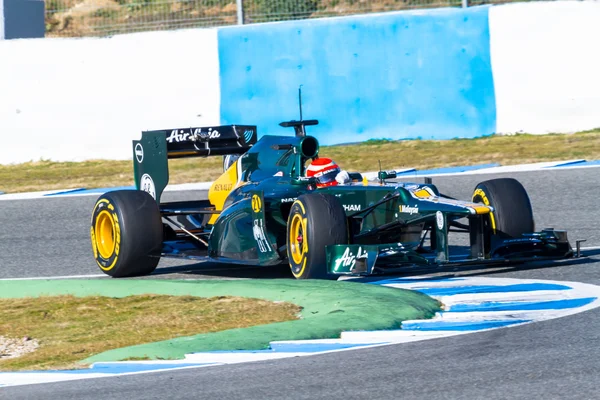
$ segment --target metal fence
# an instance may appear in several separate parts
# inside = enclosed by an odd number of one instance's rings
[[[503,3],[520,0],[46,0],[46,37],[58,37],[106,36],[123,33],[157,30],[206,27],[300,19],[326,17],[419,8],[448,7],[463,7],[491,3]]]

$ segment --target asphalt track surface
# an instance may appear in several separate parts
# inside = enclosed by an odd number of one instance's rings
[[[290,359],[59,383],[0,388],[0,399],[200,399],[338,399],[424,399],[532,399],[600,399],[597,381],[600,370],[600,309],[593,310],[563,318],[486,332],[425,341]],[[0,202],[0,278],[99,274],[92,259],[89,241],[89,216],[95,200],[95,196]],[[600,213],[597,208],[600,195],[600,168],[582,168],[578,169],[540,171],[509,174],[521,181],[528,191],[533,205],[537,228],[551,227],[568,230],[570,240],[587,239],[583,246],[600,246]],[[467,270],[439,273],[446,276],[471,275],[574,281],[600,285],[600,255],[556,264],[537,263],[516,268]],[[184,263],[164,260],[153,278],[237,278],[254,277],[290,278],[286,269],[262,270],[225,269],[214,265]],[[436,177],[433,182],[447,195],[467,200],[478,182],[507,174]],[[201,193],[172,193],[168,197],[205,196]]]

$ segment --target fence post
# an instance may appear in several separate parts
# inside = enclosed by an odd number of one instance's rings
[[[236,0],[237,14],[237,24],[240,25],[244,24],[243,4],[243,0]],[[467,0],[462,0],[465,1]]]
[[[468,6],[468,0],[462,0],[462,8],[467,8]]]

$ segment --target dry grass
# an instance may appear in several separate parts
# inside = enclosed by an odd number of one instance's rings
[[[422,169],[453,166],[499,163],[505,165],[546,161],[574,159],[600,159],[600,128],[592,131],[570,134],[495,136],[472,139],[439,140],[369,141],[360,144],[340,146],[323,146],[320,152],[322,156],[333,157],[344,169],[361,172],[377,170],[380,159],[384,169],[403,167]],[[0,165],[0,190],[8,193],[85,187],[90,188],[125,186],[133,185],[133,169],[131,161],[101,161],[97,160],[77,163],[43,161],[13,165]],[[170,184],[211,181],[217,178],[222,171],[222,157],[179,159],[169,161]]]
[[[320,154],[335,158],[346,170],[371,171],[378,169],[378,160],[380,160],[384,169],[403,167],[422,169],[456,166],[496,163],[506,165],[570,159],[600,159],[600,128],[592,131],[570,134],[533,135],[523,134],[507,136],[497,135],[472,139],[436,140],[380,141],[369,141],[357,146],[344,146],[322,147]]]
[[[33,298],[0,300],[0,336],[20,338],[27,336],[40,342],[40,348],[19,358],[0,360],[0,371],[13,370],[34,370],[81,368],[77,361],[107,350],[145,343],[149,343],[178,337],[292,320],[297,318],[301,308],[290,303],[275,303],[263,300],[234,297],[222,297],[202,298],[190,296],[139,295],[122,298],[57,296]]]

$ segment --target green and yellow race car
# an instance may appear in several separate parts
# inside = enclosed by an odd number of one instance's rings
[[[526,189],[515,179],[492,179],[477,184],[471,199],[464,201],[445,196],[431,183],[395,182],[396,172],[380,171],[376,181],[368,181],[359,173],[346,173],[342,183],[333,183],[332,176],[324,171],[310,173],[309,165],[319,159],[319,141],[306,133],[306,126],[317,125],[317,120],[301,120],[281,123],[296,130],[293,136],[264,136],[258,141],[256,126],[240,125],[145,131],[140,140],[133,141],[133,159],[136,190],[109,191],[100,196],[92,212],[91,239],[94,256],[102,272],[114,277],[140,276],[153,273],[161,257],[172,257],[256,266],[288,264],[295,278],[331,279],[343,275],[370,275],[426,267],[443,268],[460,266],[521,263],[526,261],[569,258],[575,254],[564,231],[549,229],[535,232],[532,209]],[[176,202],[161,202],[161,196],[169,180],[168,160],[174,158],[225,156],[224,172],[210,187],[207,200]],[[450,231],[468,234],[468,250],[453,254],[447,240]]]

